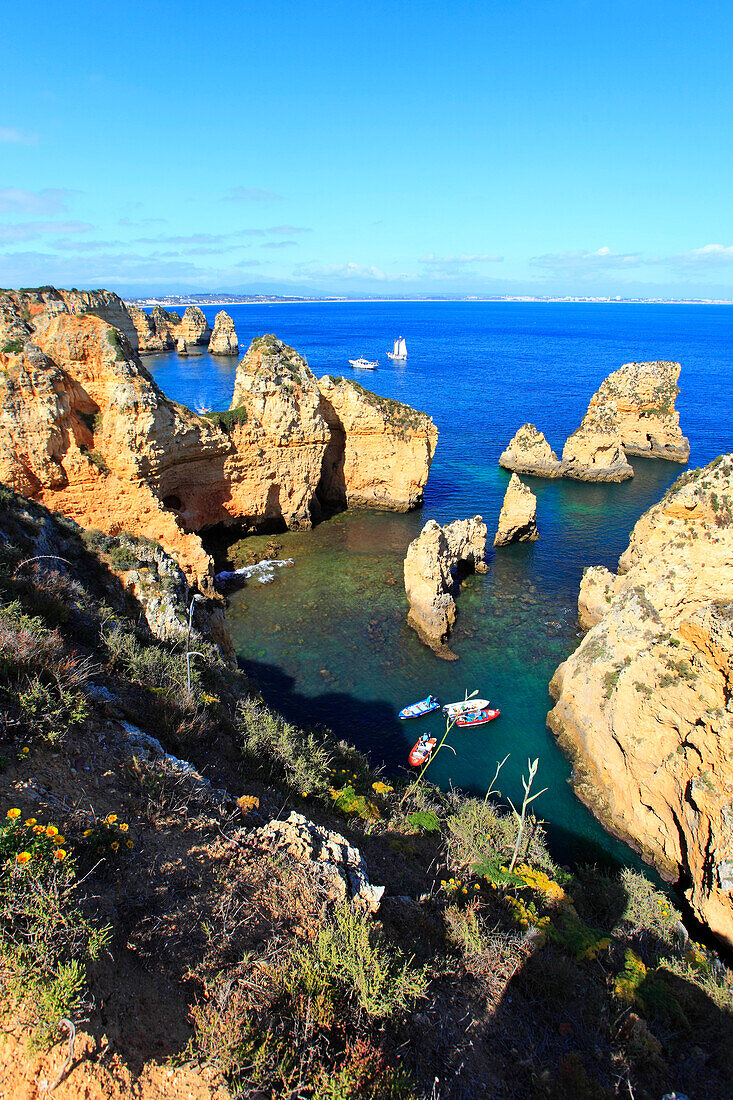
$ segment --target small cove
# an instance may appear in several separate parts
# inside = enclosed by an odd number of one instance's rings
[[[422,730],[440,728],[436,717],[400,724],[396,710],[432,691],[446,702],[476,688],[503,712],[490,726],[450,736],[457,754],[442,753],[428,773],[435,781],[483,794],[498,760],[511,753],[498,786],[516,801],[528,756],[540,758],[538,786],[550,788],[534,806],[548,824],[552,847],[560,858],[630,860],[629,850],[608,835],[573,795],[568,783],[570,767],[545,726],[550,675],[577,643],[576,602],[583,566],[600,563],[614,569],[635,521],[684,469],[676,464],[634,459],[635,479],[617,486],[526,479],[538,498],[539,542],[489,553],[489,574],[468,578],[458,599],[458,618],[451,644],[460,661],[440,662],[407,627],[401,563],[407,546],[430,517],[442,523],[479,512],[493,533],[508,475],[497,466],[498,455],[518,426],[529,419],[543,430],[557,451],[580,420],[592,393],[609,372],[630,359],[673,358],[684,363],[678,407],[696,466],[732,448],[733,364],[729,308],[723,307],[538,303],[372,302],[225,307],[233,316],[243,352],[253,336],[272,331],[305,355],[315,374],[343,374],[380,393],[430,412],[442,432],[422,509],[407,515],[352,511],[332,518],[311,532],[280,535],[281,555],[295,560],[266,586],[253,580],[231,597],[229,623],[242,664],[257,679],[268,702],[297,723],[325,725],[392,770],[406,766],[406,752]],[[156,380],[167,395],[194,408],[227,408],[233,388],[237,360],[170,354],[145,358]],[[405,365],[391,364],[385,354],[397,334],[406,336],[410,357]],[[381,360],[378,371],[355,374],[347,360],[360,355]],[[265,553],[266,536],[254,536],[247,543]],[[206,308],[211,323],[217,308]]]

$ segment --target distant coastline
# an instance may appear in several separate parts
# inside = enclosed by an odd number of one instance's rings
[[[342,296],[305,296],[259,295],[194,294],[188,295],[173,295],[126,298],[126,302],[140,307],[213,306],[279,304],[320,304],[386,302],[392,303],[407,302],[474,302],[478,303],[497,302],[513,303],[634,304],[695,305],[733,305],[733,299],[677,298],[641,298],[613,296],[536,296],[528,295],[506,296],[461,296],[457,297],[439,296],[423,296],[399,297],[377,296],[356,297]]]

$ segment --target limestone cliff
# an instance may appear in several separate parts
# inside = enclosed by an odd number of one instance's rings
[[[611,830],[628,840],[665,875],[680,881],[697,916],[719,936],[733,946],[733,455],[724,456],[701,470],[688,471],[636,524],[616,576],[599,567],[585,573],[579,602],[582,620],[590,629],[576,651],[556,672],[550,688],[557,702],[547,721],[573,759],[576,790]]]
[[[590,408],[612,404],[615,408],[622,445],[627,454],[666,459],[686,463],[690,452],[689,442],[682,434],[679,423],[679,415],[675,408],[681,366],[677,361],[629,362],[608,376],[590,402]]]
[[[222,355],[237,355],[239,350],[238,339],[233,320],[223,309],[216,315],[214,328],[209,343],[208,349],[211,354]]]
[[[211,330],[205,316],[200,308],[195,306],[188,306],[185,310],[181,321],[176,333],[177,338],[182,338],[189,347],[195,345],[207,345],[211,336]]]
[[[511,440],[506,449],[500,456],[499,463],[502,467],[520,474],[529,474],[550,478],[559,478],[562,474],[562,465],[543,434],[532,423],[526,423],[520,427]]]
[[[633,469],[628,462],[622,445],[617,414],[612,404],[602,405],[591,405],[580,426],[567,440],[563,449],[562,464],[563,476],[577,480],[599,482],[618,482],[633,477]]]
[[[456,617],[455,592],[457,586],[456,575],[459,566],[484,572],[487,529],[480,515],[469,519],[456,521],[443,527],[433,520],[426,523],[419,537],[410,543],[404,562],[404,579],[407,598],[410,605],[408,624],[415,630],[422,641],[444,659],[457,659],[446,643]]]
[[[179,314],[173,311],[167,311],[158,305],[153,308],[150,314],[130,303],[126,303],[126,308],[135,326],[138,337],[138,350],[140,354],[160,352],[175,349],[178,329],[181,323],[181,318]]]
[[[517,475],[513,473],[506,491],[499,518],[497,531],[494,541],[494,546],[503,546],[515,542],[534,541],[539,537],[536,520],[536,497],[527,486],[523,484]]]
[[[382,398],[364,389],[354,381],[323,376],[319,382],[321,397],[320,409],[330,431],[330,440],[323,462],[323,470],[319,494],[324,502],[337,506],[378,508],[397,511],[406,511],[420,505],[439,433],[432,420],[425,414],[393,400]]]
[[[124,334],[133,350],[138,348],[137,329],[126,305],[118,295],[108,290],[85,291],[57,289],[48,286],[39,288],[5,292],[2,301],[6,309],[11,309],[32,326],[34,318],[42,315],[46,317],[62,313],[80,314],[91,313],[112,325]]]

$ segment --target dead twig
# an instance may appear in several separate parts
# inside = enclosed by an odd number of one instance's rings
[[[54,1091],[65,1075],[73,1063],[76,1032],[75,1026],[71,1020],[64,1018],[60,1020],[60,1026],[65,1025],[69,1032],[68,1049],[66,1058],[54,1081],[50,1084],[47,1091],[50,1092]]]

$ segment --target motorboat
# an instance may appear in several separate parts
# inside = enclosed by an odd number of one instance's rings
[[[462,728],[468,728],[485,724],[497,718],[501,712],[499,709],[483,709],[474,711],[465,712],[456,719],[456,725]]]
[[[449,718],[456,718],[463,714],[488,708],[490,704],[486,699],[467,698],[465,700],[448,704],[443,707],[444,714]]]
[[[404,720],[408,719],[421,717],[441,707],[439,701],[435,696],[429,695],[427,698],[404,708],[399,713],[399,718]]]
[[[378,365],[378,361],[370,361],[363,357],[353,360],[349,360],[350,365],[356,369],[365,369],[372,370],[376,369]]]
[[[408,758],[409,764],[414,767],[419,767],[425,764],[429,759],[437,744],[437,737],[427,734],[423,734],[410,752]]]

